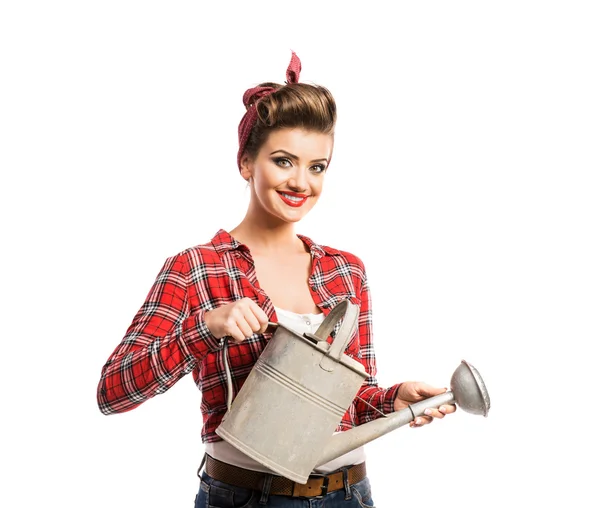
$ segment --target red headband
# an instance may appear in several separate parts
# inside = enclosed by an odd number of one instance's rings
[[[247,90],[243,96],[243,102],[247,110],[239,124],[238,129],[239,147],[237,159],[238,167],[241,172],[241,158],[248,140],[249,135],[257,120],[258,114],[255,106],[260,99],[273,93],[277,90],[272,87],[262,87],[258,86]],[[294,83],[298,83],[301,67],[301,63],[296,53],[292,52],[292,57],[286,72],[286,84]]]

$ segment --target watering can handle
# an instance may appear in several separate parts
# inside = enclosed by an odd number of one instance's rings
[[[358,322],[359,310],[358,305],[353,304],[348,300],[343,300],[335,306],[327,316],[314,334],[319,339],[325,341],[332,331],[339,320],[343,317],[343,322],[339,331],[329,349],[328,355],[334,359],[339,360],[354,332]]]

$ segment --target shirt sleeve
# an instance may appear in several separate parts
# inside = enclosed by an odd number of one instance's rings
[[[101,412],[105,414],[119,413],[131,410],[155,395],[164,393],[182,377],[193,370],[197,361],[203,359],[209,352],[220,349],[221,342],[211,334],[204,320],[204,309],[190,315],[188,296],[190,273],[188,258],[184,252],[166,260],[143,304],[135,316],[124,337],[103,366],[97,392],[97,401]]]
[[[379,388],[376,378],[377,370],[375,352],[373,342],[373,335],[371,297],[365,272],[363,266],[360,290],[360,311],[358,321],[359,345],[359,353],[358,358],[364,366],[368,375],[353,402],[355,411],[356,424],[361,424],[371,421],[394,411],[393,403],[400,385],[396,384],[389,388]]]

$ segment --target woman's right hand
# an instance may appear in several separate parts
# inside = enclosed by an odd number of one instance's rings
[[[204,318],[206,324],[213,336],[219,339],[226,336],[231,336],[235,342],[240,343],[255,333],[262,333],[267,329],[268,321],[268,315],[251,299],[246,297],[235,302],[216,308],[205,313]]]

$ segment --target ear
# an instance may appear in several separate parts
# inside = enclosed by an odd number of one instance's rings
[[[247,182],[253,175],[254,166],[253,161],[247,154],[244,154],[240,160],[240,164],[241,168],[240,173]]]

